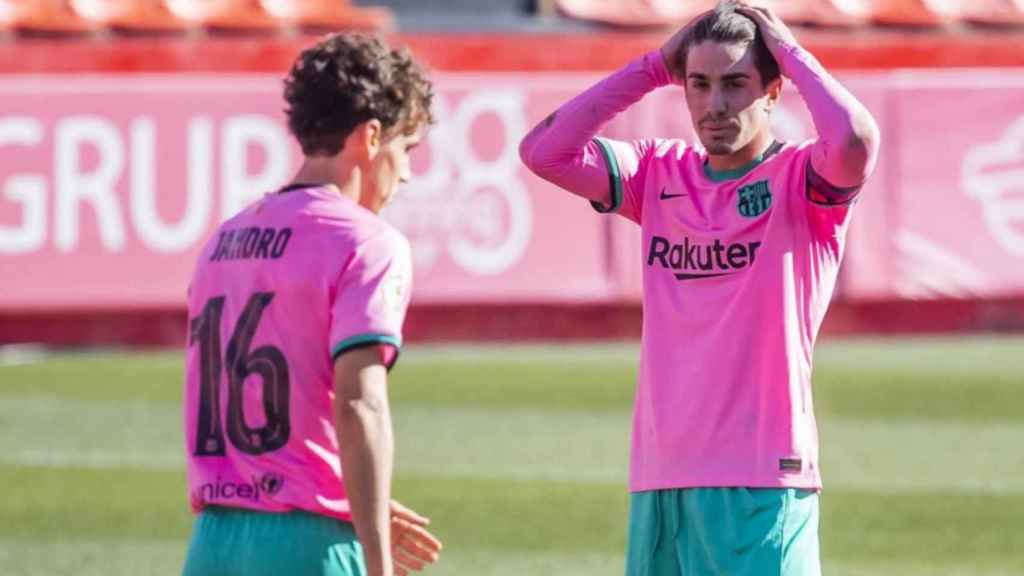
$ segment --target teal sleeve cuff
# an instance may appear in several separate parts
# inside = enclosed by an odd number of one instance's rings
[[[602,138],[595,138],[594,141],[598,146],[605,160],[608,170],[611,205],[606,206],[599,202],[592,201],[591,204],[596,211],[603,214],[616,212],[622,204],[622,197],[623,193],[620,172],[616,158],[610,144]]]
[[[379,344],[386,344],[395,347],[396,353],[394,359],[386,366],[390,370],[397,360],[398,352],[401,348],[401,342],[400,338],[390,335],[369,333],[349,337],[334,345],[331,350],[331,357],[332,361],[336,361],[338,357],[347,352],[356,349]]]

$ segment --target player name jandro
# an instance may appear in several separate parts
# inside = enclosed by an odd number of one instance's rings
[[[718,238],[711,244],[702,244],[692,241],[687,237],[680,243],[674,243],[664,237],[653,235],[648,251],[647,266],[653,266],[657,261],[664,268],[675,271],[676,278],[681,280],[720,276],[753,265],[760,242],[740,242],[724,244]]]
[[[285,252],[292,234],[292,228],[250,227],[236,229],[229,229],[221,231],[219,235],[217,245],[210,258],[211,262],[234,260],[255,259],[279,259]]]

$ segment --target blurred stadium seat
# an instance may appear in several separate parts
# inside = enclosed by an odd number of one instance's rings
[[[279,25],[277,20],[265,11],[258,0],[165,0],[167,7],[171,13],[182,20],[195,25],[211,28],[254,30],[259,29],[273,29]]]
[[[620,26],[643,27],[661,26],[682,23],[701,13],[714,7],[717,2],[713,0],[694,0],[682,2],[678,0],[558,0],[558,8],[565,14],[571,17]]]
[[[777,13],[784,21],[791,23],[808,24],[832,27],[845,27],[861,25],[867,22],[872,12],[871,0],[755,0],[755,4],[767,6]]]
[[[872,12],[872,20],[877,23],[889,25],[928,26],[938,26],[951,23],[959,19],[963,5],[976,0],[968,0],[964,2],[957,0],[870,0],[873,5]]]
[[[203,27],[217,29],[264,30],[293,26],[338,29],[388,29],[394,21],[389,9],[377,7],[355,7],[347,0],[0,0],[0,27],[61,32],[108,28],[140,33],[182,31],[192,27]]]
[[[686,2],[663,0],[558,0],[558,5],[562,12],[572,17],[621,26],[647,27],[683,23],[704,11],[712,8],[718,3],[713,0],[693,0]],[[788,22],[830,26],[853,26],[865,23],[870,16],[872,8],[871,0],[755,0],[754,4],[770,7]]]
[[[391,10],[384,7],[375,6],[357,7],[347,0],[258,0],[265,11],[286,25],[319,28],[333,28],[383,30],[393,28],[394,20]]]
[[[386,7],[392,10],[400,30],[435,30],[476,32],[496,29],[526,31],[536,29],[539,18],[535,18],[542,4],[552,4],[555,0],[353,0],[353,4],[357,6],[368,5]],[[563,20],[558,25],[574,25],[575,21]]]
[[[15,30],[29,30],[52,33],[75,33],[91,31],[94,25],[79,18],[72,10],[67,0],[0,0],[0,29]]]
[[[71,33],[110,28],[140,33],[184,30],[190,28],[255,31],[301,28],[317,30],[348,29],[422,31],[426,30],[465,31],[507,30],[534,31],[589,29],[601,24],[629,28],[675,27],[718,4],[718,0],[0,0],[0,30],[26,30],[47,33]],[[769,6],[790,24],[849,29],[864,25],[936,27],[959,22],[1004,27],[1024,25],[1024,0],[750,0],[755,4]]]
[[[178,31],[187,28],[187,24],[170,12],[162,0],[70,0],[72,8],[83,19],[103,28],[114,28],[128,31],[149,32]]]
[[[972,0],[966,3],[962,16],[964,20],[989,25],[1024,25],[1024,0]]]
[[[770,7],[787,22],[829,27],[849,27],[872,23],[887,25],[926,26],[940,26],[962,20],[986,24],[1016,25],[1024,23],[1024,0],[751,0],[753,4]],[[684,22],[717,4],[716,0],[553,0],[562,13],[572,18],[626,27],[644,27],[665,26]]]

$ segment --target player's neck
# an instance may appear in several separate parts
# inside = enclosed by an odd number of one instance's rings
[[[709,155],[707,162],[709,168],[715,172],[724,172],[737,170],[747,166],[759,159],[772,144],[774,139],[769,131],[763,131],[752,139],[746,146],[730,154],[722,155]]]
[[[330,185],[337,189],[342,196],[350,198],[354,202],[358,203],[360,198],[361,173],[346,163],[338,163],[334,158],[316,157],[307,157],[298,171],[293,178],[291,184],[301,184]]]

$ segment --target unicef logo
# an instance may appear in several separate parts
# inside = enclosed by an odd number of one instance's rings
[[[259,478],[251,476],[248,482],[225,481],[218,477],[215,481],[200,485],[192,494],[193,500],[201,502],[213,502],[225,500],[241,499],[259,502],[263,497],[272,496],[281,491],[285,482],[284,478],[276,474],[268,473]]]
[[[274,474],[265,474],[260,481],[260,486],[263,492],[268,495],[273,495],[279,492],[282,488],[284,484],[283,478]]]

